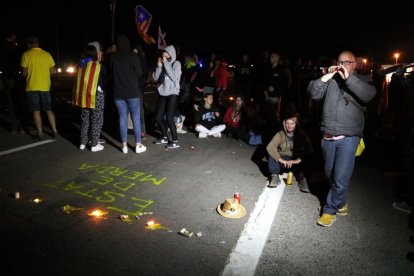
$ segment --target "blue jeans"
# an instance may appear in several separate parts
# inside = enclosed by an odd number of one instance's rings
[[[121,142],[124,144],[127,143],[128,121],[128,113],[130,110],[133,124],[133,128],[135,139],[135,143],[141,143],[141,134],[140,111],[140,98],[134,98],[130,99],[115,99],[115,104],[117,108],[119,116],[119,122]]]
[[[323,213],[330,214],[336,214],[340,208],[342,208],[346,203],[347,191],[351,177],[352,176],[355,162],[355,154],[359,143],[360,137],[356,136],[348,136],[339,140],[328,140],[322,139],[321,146],[325,162],[324,170],[326,175],[329,180],[331,186],[327,196],[326,203],[323,209]]]

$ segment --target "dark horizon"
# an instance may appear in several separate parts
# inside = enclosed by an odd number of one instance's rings
[[[156,52],[156,45],[146,46],[137,32],[134,20],[134,7],[140,3],[154,16],[148,33],[156,39],[159,25],[166,34],[166,43],[181,47],[183,53],[197,52],[204,57],[213,51],[229,60],[234,62],[245,52],[257,55],[264,49],[277,50],[285,56],[292,58],[299,56],[308,57],[316,57],[321,56],[336,57],[339,52],[345,49],[352,50],[358,56],[362,56],[379,63],[394,63],[393,53],[399,51],[401,55],[399,62],[408,63],[414,61],[414,25],[401,6],[398,13],[385,9],[375,14],[364,11],[357,12],[353,9],[347,9],[340,13],[335,9],[330,13],[323,12],[320,7],[312,6],[308,8],[303,6],[297,11],[294,7],[281,11],[277,4],[270,4],[230,7],[219,7],[212,2],[202,8],[195,4],[174,3],[170,1],[163,3],[155,3],[151,1],[143,1],[136,3],[132,1],[117,1],[115,12],[115,35],[126,34],[133,43],[141,43],[147,52]],[[39,37],[41,47],[51,52],[56,62],[77,59],[83,46],[90,41],[100,41],[106,49],[111,42],[111,14],[109,8],[109,1],[69,1],[65,0],[55,3],[36,3],[25,1],[10,1],[1,12],[1,22],[4,32],[8,29],[16,32],[20,44],[28,34],[33,34]]]

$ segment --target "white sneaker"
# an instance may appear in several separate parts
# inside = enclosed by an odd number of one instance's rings
[[[126,146],[122,146],[121,149],[124,154],[127,154],[128,152],[128,147]]]
[[[106,140],[99,138],[98,141],[99,144],[103,144],[106,143]],[[92,143],[92,142],[90,139],[88,142],[88,145],[91,145]]]
[[[82,143],[79,147],[80,150],[84,150],[86,146],[83,144]]]
[[[135,151],[137,153],[142,153],[146,151],[148,149],[143,145],[141,144],[139,147],[137,144]]]
[[[95,145],[97,146],[91,148],[91,151],[94,152],[100,151],[104,149],[104,146],[100,144]]]
[[[217,133],[215,134],[211,135],[216,138],[221,138],[221,133]]]
[[[207,138],[208,134],[207,136],[207,133],[199,133],[198,138]]]
[[[181,126],[181,128],[177,128],[177,133],[183,134],[187,133],[186,129],[185,131]]]

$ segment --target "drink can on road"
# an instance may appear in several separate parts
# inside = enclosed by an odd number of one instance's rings
[[[238,200],[239,204],[240,202],[241,197],[240,193],[234,193],[234,198]]]
[[[293,173],[291,172],[289,172],[287,176],[287,179],[286,184],[288,185],[292,185],[293,177]]]

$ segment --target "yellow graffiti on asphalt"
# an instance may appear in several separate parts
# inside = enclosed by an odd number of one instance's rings
[[[127,169],[123,169],[112,166],[106,166],[84,163],[77,169],[83,172],[88,171],[87,177],[84,175],[73,180],[60,180],[44,184],[46,186],[50,188],[71,192],[86,198],[92,199],[100,203],[104,203],[107,209],[115,211],[124,214],[135,216],[142,212],[155,202],[149,199],[144,199],[136,196],[136,191],[131,195],[135,187],[140,183],[148,183],[156,185],[160,185],[166,181],[166,177],[158,178],[144,172],[132,171]]]
[[[111,175],[133,180],[137,180],[140,182],[150,182],[155,185],[161,185],[164,181],[165,183],[166,178],[164,177],[160,179],[156,179],[152,174],[147,175],[145,172],[141,172],[128,170],[123,170],[119,168],[112,166],[104,166],[84,163],[80,166],[79,170],[94,170],[100,174],[107,173]],[[107,180],[111,182],[110,177],[107,177]],[[144,176],[141,178],[139,177]]]

